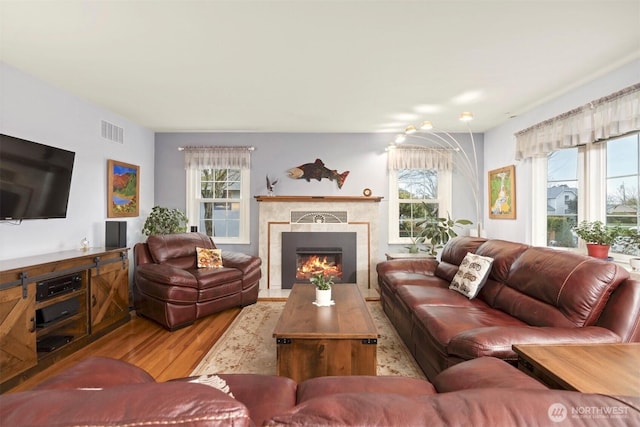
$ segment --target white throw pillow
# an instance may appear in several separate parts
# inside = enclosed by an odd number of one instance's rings
[[[461,263],[458,271],[450,284],[449,289],[455,290],[466,296],[470,299],[476,297],[482,287],[485,283],[490,272],[493,258],[477,255],[469,252],[465,257]]]

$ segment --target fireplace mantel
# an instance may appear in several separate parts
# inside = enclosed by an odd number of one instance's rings
[[[254,197],[259,202],[335,202],[380,202],[383,197],[379,196],[320,196],[271,196],[259,195]]]

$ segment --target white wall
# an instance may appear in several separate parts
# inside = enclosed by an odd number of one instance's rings
[[[0,260],[9,259],[61,250],[79,248],[81,239],[86,236],[92,246],[103,246],[107,216],[107,159],[113,159],[140,166],[140,209],[148,212],[153,204],[154,184],[154,133],[120,116],[100,108],[5,64],[0,62],[0,132],[20,138],[69,150],[76,152],[68,209],[67,219],[26,220],[16,225],[10,222],[0,222]],[[120,144],[102,139],[100,135],[102,119],[124,128],[125,142]],[[143,239],[140,232],[145,216],[112,219],[127,221],[128,246]]]
[[[514,134],[533,125],[578,107],[585,105],[589,102],[640,82],[640,60],[637,60],[575,89],[530,111],[510,120],[504,124],[485,133],[484,138],[485,148],[484,155],[485,177],[488,171],[512,164],[516,166],[516,180],[517,218],[513,220],[504,220],[488,219],[487,203],[485,201],[485,228],[489,237],[531,243],[531,213],[533,203],[542,203],[546,201],[533,201],[531,195],[531,161],[515,161],[515,138]]]

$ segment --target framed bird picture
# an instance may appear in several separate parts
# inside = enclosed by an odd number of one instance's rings
[[[516,219],[515,166],[511,165],[498,169],[488,171],[489,212],[489,218],[496,219]]]

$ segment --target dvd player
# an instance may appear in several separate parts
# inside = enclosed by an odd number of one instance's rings
[[[43,301],[59,295],[72,292],[72,291],[80,289],[82,284],[82,277],[80,273],[75,273],[39,282],[36,285],[36,301]]]

